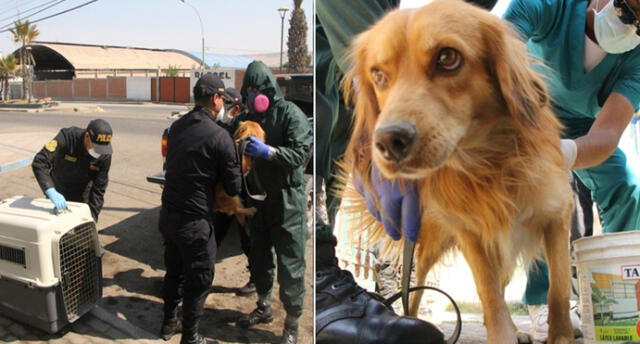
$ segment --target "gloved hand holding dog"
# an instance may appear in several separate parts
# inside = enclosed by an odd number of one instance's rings
[[[401,236],[400,228],[404,234],[406,239],[412,242],[416,241],[418,236],[421,219],[421,210],[416,183],[410,180],[393,180],[385,179],[374,164],[371,171],[371,181],[377,194],[380,204],[381,209],[377,208],[374,195],[371,190],[365,189],[359,174],[355,174],[355,185],[357,190],[365,199],[366,204],[369,211],[379,222],[382,222],[386,232],[393,240],[399,240]]]
[[[254,136],[248,136],[248,143],[245,150],[244,154],[251,157],[255,157],[267,159],[271,159],[276,152],[275,148],[272,147],[266,144],[258,138]]]

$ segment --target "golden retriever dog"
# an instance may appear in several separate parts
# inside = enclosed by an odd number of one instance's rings
[[[343,164],[349,173],[362,175],[364,187],[374,193],[370,173],[374,163],[385,178],[413,180],[417,185],[422,209],[420,231],[416,247],[417,281],[422,282],[430,269],[443,254],[454,248],[460,249],[471,269],[483,308],[489,343],[515,343],[526,340],[513,323],[504,298],[504,291],[519,260],[529,263],[535,258],[544,254],[550,270],[549,310],[549,343],[573,343],[573,331],[569,318],[570,273],[569,240],[570,215],[573,209],[572,195],[560,145],[561,126],[550,108],[546,86],[540,76],[533,69],[524,44],[506,22],[484,10],[458,0],[436,0],[421,8],[392,11],[354,40],[351,52],[352,66],[343,81],[343,88],[354,109],[354,126]],[[356,194],[360,214],[366,213],[363,199]],[[377,223],[373,237],[383,237],[381,225]],[[412,313],[416,313],[420,298],[413,297]]]
[[[221,183],[217,183],[215,197],[215,211],[226,213],[226,214],[235,216],[241,226],[246,225],[246,216],[251,216],[255,214],[256,210],[254,207],[246,208],[243,206],[242,201],[239,196],[230,197],[225,191]],[[241,121],[234,135],[234,140],[237,141],[251,136],[255,136],[265,142],[265,134],[259,123],[252,121]],[[244,155],[241,156],[242,173],[246,176],[249,172],[251,168],[251,158]]]

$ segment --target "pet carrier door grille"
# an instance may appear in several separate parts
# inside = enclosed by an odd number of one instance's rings
[[[79,314],[83,314],[85,309],[92,306],[99,297],[100,280],[98,263],[95,250],[97,238],[93,223],[87,223],[76,227],[72,230],[63,235],[60,241],[60,254],[63,294],[64,302],[68,319],[72,322]]]
[[[24,249],[18,249],[1,245],[0,246],[0,259],[4,260],[24,266],[26,266],[25,253]]]

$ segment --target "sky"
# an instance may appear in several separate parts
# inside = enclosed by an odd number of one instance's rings
[[[86,6],[62,15],[36,23],[41,35],[36,40],[91,44],[201,51],[201,26],[194,9],[179,0],[99,0]],[[288,23],[293,5],[293,0],[184,0],[196,8],[202,19],[206,52],[242,55],[251,54],[276,53],[280,52],[280,41],[281,19],[277,10],[281,7],[289,7],[284,22],[284,52],[286,53]],[[50,4],[59,4],[27,19],[34,20],[85,3],[91,0],[0,0],[0,28],[43,8]],[[307,20],[307,43],[310,53],[312,52],[313,14],[312,0],[303,0],[302,4]],[[12,34],[3,31],[0,35],[0,53],[5,56],[19,47],[11,41]],[[35,7],[35,11],[26,11]]]

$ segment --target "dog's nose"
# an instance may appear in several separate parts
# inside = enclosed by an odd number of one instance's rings
[[[406,157],[411,149],[416,138],[416,128],[412,123],[404,121],[396,121],[380,126],[375,132],[374,139],[375,145],[385,159],[399,161]]]

